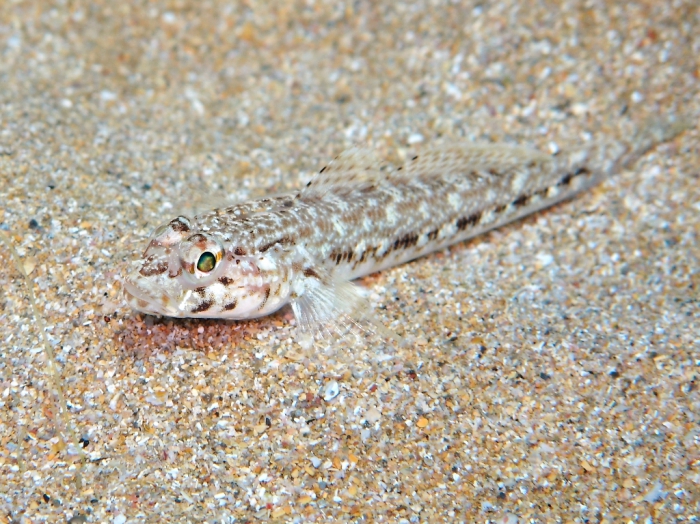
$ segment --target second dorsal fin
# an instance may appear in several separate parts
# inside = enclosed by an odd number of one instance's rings
[[[329,193],[342,194],[365,189],[389,180],[397,183],[439,176],[447,178],[454,177],[473,178],[475,183],[482,182],[490,177],[501,176],[526,167],[532,163],[551,162],[551,156],[532,149],[504,144],[487,144],[458,141],[441,144],[427,148],[419,154],[410,154],[403,166],[393,170],[382,164],[374,152],[368,148],[355,147],[347,150],[336,157],[313,178],[301,192],[301,197],[310,197]]]

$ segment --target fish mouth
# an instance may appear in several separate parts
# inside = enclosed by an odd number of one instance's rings
[[[126,278],[123,283],[123,296],[127,303],[134,309],[143,313],[155,315],[160,315],[172,317],[179,317],[183,315],[175,305],[173,300],[169,297],[165,296],[160,299],[152,295],[132,281],[130,278]]]

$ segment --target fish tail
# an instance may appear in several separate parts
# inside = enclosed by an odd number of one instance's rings
[[[638,130],[630,139],[616,139],[612,137],[604,137],[582,147],[576,146],[562,150],[555,157],[555,172],[566,173],[578,172],[584,170],[592,174],[591,185],[620,171],[630,167],[646,153],[659,144],[669,141],[692,126],[689,120],[666,116],[650,119],[641,124]]]
[[[619,165],[621,169],[628,168],[642,156],[659,144],[670,141],[678,135],[687,130],[693,127],[691,120],[684,118],[667,117],[657,117],[648,119],[640,126],[638,131],[628,143],[628,149],[625,155],[620,158]]]

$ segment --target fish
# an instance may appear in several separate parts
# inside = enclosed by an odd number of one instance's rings
[[[573,197],[633,163],[656,144],[669,140],[689,126],[672,119],[648,125],[628,141],[604,137],[549,153],[523,146],[455,141],[434,145],[408,157],[403,165],[393,168],[381,161],[371,149],[355,146],[338,155],[303,187],[291,193],[244,202],[189,217],[180,215],[154,230],[135,270],[124,279],[123,296],[131,308],[146,314],[182,318],[214,318],[243,320],[266,316],[290,304],[301,337],[318,339],[345,326],[364,323],[371,312],[363,292],[353,280],[438,251]]]

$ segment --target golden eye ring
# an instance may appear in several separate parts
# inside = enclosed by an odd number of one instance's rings
[[[191,236],[180,244],[179,249],[179,253],[180,263],[183,270],[192,275],[196,279],[206,279],[212,276],[220,266],[224,255],[224,249],[219,240],[215,237],[199,233]]]

